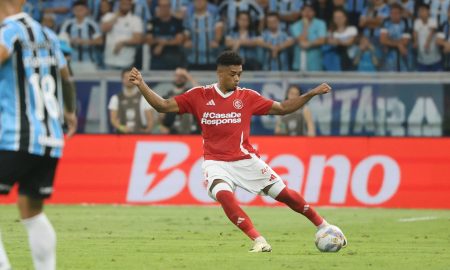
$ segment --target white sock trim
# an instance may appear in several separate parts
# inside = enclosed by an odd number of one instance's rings
[[[216,184],[212,190],[211,194],[214,199],[217,200],[217,198],[216,196],[218,192],[223,191],[228,191],[233,192],[233,190],[230,186],[229,184],[223,182],[219,182],[221,183]]]

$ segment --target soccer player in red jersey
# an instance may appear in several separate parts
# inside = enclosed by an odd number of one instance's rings
[[[252,115],[282,115],[292,113],[300,108],[315,96],[328,93],[332,88],[325,83],[296,98],[278,102],[264,98],[260,94],[253,90],[238,87],[242,71],[242,59],[237,53],[230,51],[225,51],[217,59],[217,70],[218,82],[211,85],[195,87],[184,93],[173,98],[163,99],[151,89],[144,81],[139,71],[133,67],[128,79],[136,85],[149,103],[159,112],[191,113],[197,118],[202,130],[204,154],[204,161],[202,168],[208,183],[207,189],[210,196],[220,203],[227,217],[254,242],[251,252],[270,252],[272,249],[263,236],[256,230],[247,214],[240,207],[233,194],[234,190],[238,186],[252,193],[269,196],[285,204],[295,211],[305,216],[319,229],[329,225],[298,193],[287,187],[278,175],[263,161],[259,157],[256,151],[249,142],[250,126]]]

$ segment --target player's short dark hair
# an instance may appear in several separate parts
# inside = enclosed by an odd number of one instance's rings
[[[217,66],[226,66],[237,65],[241,65],[243,64],[243,60],[238,53],[235,52],[230,50],[226,50],[219,55],[216,61]]]

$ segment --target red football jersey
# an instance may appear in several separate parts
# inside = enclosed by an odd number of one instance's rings
[[[204,154],[205,160],[233,161],[250,158],[250,153],[256,153],[256,151],[249,142],[250,126],[252,115],[263,115],[268,113],[274,101],[262,97],[257,91],[237,87],[235,91],[229,92],[225,94],[219,90],[217,84],[195,87],[184,93],[174,98],[179,106],[179,114],[192,113],[196,118],[202,130]]]

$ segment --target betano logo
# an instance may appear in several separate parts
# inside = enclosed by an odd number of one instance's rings
[[[353,165],[348,156],[336,154],[331,156],[319,155],[312,155],[309,160],[309,167],[305,168],[303,161],[296,155],[282,153],[270,159],[268,165],[281,172],[280,175],[290,188],[301,192],[307,202],[312,203],[319,202],[324,177],[326,169],[332,169],[334,173],[330,194],[327,200],[328,204],[346,204],[349,192],[358,201],[364,205],[379,205],[391,199],[396,193],[399,187],[401,178],[400,168],[396,160],[386,155],[369,155]],[[212,203],[213,201],[207,194],[201,167],[203,159],[197,159],[193,164],[188,144],[177,142],[138,142],[136,146],[127,198],[127,202],[159,202],[169,199],[174,198],[187,188],[194,200],[203,203]],[[384,175],[379,179],[380,185],[376,192],[369,190],[369,181],[372,171],[377,168],[382,169]],[[239,189],[236,193],[237,199],[243,203],[250,203],[258,196]],[[276,203],[273,199],[263,196],[263,201],[268,204]],[[267,160],[267,156],[261,155],[262,160]]]
[[[184,172],[176,167],[185,161],[189,154],[189,149],[186,144],[176,142],[166,143],[158,143],[137,142],[136,147],[127,197],[127,201],[132,202],[153,202],[162,201],[170,198],[176,195],[182,190],[185,185],[186,179]]]

